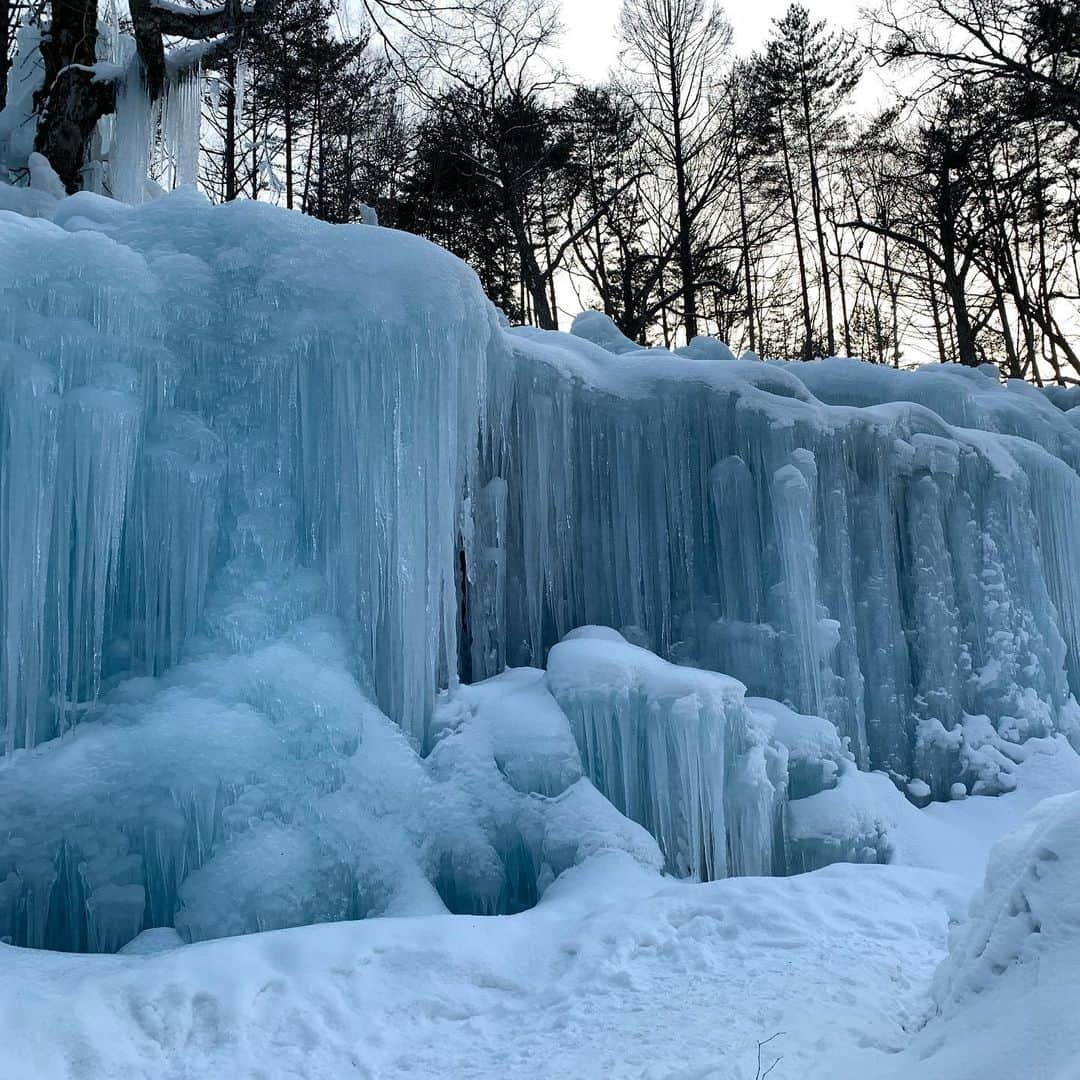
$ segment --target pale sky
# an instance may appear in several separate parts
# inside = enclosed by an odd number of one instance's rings
[[[616,62],[619,45],[616,34],[616,25],[622,0],[561,0],[561,12],[564,29],[560,55],[571,76],[593,83],[602,82]],[[792,0],[720,0],[734,33],[733,51],[735,55],[747,55],[761,47],[769,35],[773,19],[782,17]],[[801,0],[814,21],[825,19],[832,30],[850,30],[860,26],[860,9],[873,6],[873,0]],[[866,73],[855,93],[856,102],[866,111],[871,111],[883,98],[891,98],[880,75],[872,67]],[[560,317],[564,322],[582,307],[567,280],[559,280],[556,291]]]
[[[615,29],[621,0],[562,0],[562,19],[565,31],[561,53],[571,73],[591,82],[601,81],[616,59],[618,46]],[[734,31],[734,50],[740,54],[746,54],[760,47],[768,35],[772,19],[782,17],[791,0],[733,0],[722,5]],[[814,19],[826,19],[834,29],[855,27],[859,8],[866,5],[866,0],[801,0]]]

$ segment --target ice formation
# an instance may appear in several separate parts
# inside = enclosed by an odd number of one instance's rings
[[[741,684],[725,676],[670,664],[645,650],[626,643],[617,633],[592,628],[574,633],[550,651],[547,679],[552,694],[570,720],[588,775],[618,809],[656,835],[671,873],[707,880],[737,874],[768,874],[784,870],[782,841],[773,855],[786,781],[786,755],[769,746],[752,721]]]
[[[986,372],[942,367],[899,373],[851,361],[787,364],[713,360],[690,348],[682,355],[640,350],[611,353],[580,337],[523,329],[503,333],[510,361],[491,365],[490,426],[475,524],[486,560],[476,572],[481,598],[469,602],[474,671],[542,660],[547,649],[578,624],[611,625],[666,658],[730,674],[756,692],[833,721],[862,766],[886,770],[904,782],[919,778],[941,799],[957,781],[980,793],[1009,787],[1010,745],[1057,730],[1076,733],[1080,659],[1080,592],[1073,572],[1070,539],[1080,531],[1080,431],[1034,388],[1012,383],[1003,388]]]
[[[128,204],[138,204],[163,194],[165,190],[197,183],[202,113],[206,84],[201,61],[217,42],[217,38],[168,50],[165,55],[165,78],[160,96],[152,102],[144,84],[133,35],[122,32],[118,8],[109,0],[97,25],[96,62],[90,70],[96,78],[115,83],[116,103],[114,112],[100,119],[90,138],[81,177],[82,190],[109,195]],[[18,28],[16,49],[8,79],[6,105],[0,112],[0,179],[14,180],[34,172],[34,157],[42,164],[45,160],[33,152],[38,110],[35,98],[42,86],[44,66],[38,44],[49,23],[34,21]],[[31,188],[57,186],[55,194],[64,195],[63,184],[55,176],[44,185],[35,183],[31,174]],[[24,213],[28,205],[24,197],[18,200]]]
[[[873,784],[900,784],[915,798],[1005,790],[1025,739],[1075,730],[1080,666],[1080,602],[1069,556],[1080,527],[1080,434],[1070,416],[1037,391],[958,369],[894,374],[839,360],[799,367],[733,359],[720,344],[697,340],[677,355],[637,349],[591,316],[575,325],[585,336],[506,329],[467,268],[425,241],[369,226],[334,227],[251,202],[213,207],[188,190],[132,208],[89,193],[58,199],[43,168],[30,190],[0,190],[0,406],[0,937],[47,947],[115,950],[147,928],[175,926],[186,939],[385,912],[521,911],[569,866],[614,848],[652,869],[699,877],[799,870],[835,859],[888,859],[887,825],[866,810]]]

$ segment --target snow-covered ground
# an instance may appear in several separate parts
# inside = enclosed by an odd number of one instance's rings
[[[0,949],[1,1076],[8,1080],[178,1078],[466,1078],[647,1077],[651,1080],[752,1080],[760,1062],[778,1079],[919,1077],[923,1080],[999,1077],[1066,1079],[1080,1074],[1074,1007],[1080,998],[1080,949],[1040,959],[1055,980],[1042,985],[1037,969],[1005,970],[986,990],[937,1017],[930,983],[947,947],[948,922],[963,917],[992,842],[1044,796],[1080,788],[1080,759],[1062,740],[1022,764],[1016,793],[974,798],[905,813],[896,834],[903,865],[838,865],[790,878],[736,878],[701,885],[656,877],[623,853],[599,854],[559,877],[535,908],[514,916],[389,918],[306,927],[180,946],[170,931],[149,931],[121,956],[77,956],[11,948]]]

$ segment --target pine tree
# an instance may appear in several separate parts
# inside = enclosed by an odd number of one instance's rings
[[[328,85],[347,63],[353,45],[332,35],[330,24],[334,9],[328,0],[277,0],[268,17],[255,26],[244,42],[245,52],[258,74],[256,93],[269,121],[280,126],[283,163],[285,206],[294,208],[302,147],[316,126],[313,119]]]

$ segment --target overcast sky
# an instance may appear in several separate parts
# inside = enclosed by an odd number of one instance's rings
[[[572,73],[592,82],[601,81],[616,58],[617,46],[615,27],[621,0],[562,0],[562,19],[565,29],[562,51],[566,65]],[[772,19],[782,16],[791,0],[733,0],[723,7],[734,31],[736,52],[745,54],[759,47],[768,35]],[[857,22],[859,8],[866,5],[866,0],[802,0],[814,19],[826,19],[836,28],[853,27]]]
[[[618,46],[616,24],[622,0],[561,0],[564,31],[561,52],[563,60],[571,75],[592,83],[601,82],[617,59]],[[760,47],[768,37],[773,19],[782,16],[792,0],[728,0],[723,6],[734,32],[734,52],[745,56]],[[859,25],[859,9],[873,6],[871,0],[801,0],[815,20],[825,19],[832,29],[853,29]],[[863,79],[855,96],[860,105],[869,111],[881,98],[888,95],[880,78],[872,72]],[[557,298],[561,318],[573,317],[581,306],[566,280],[559,280]]]

